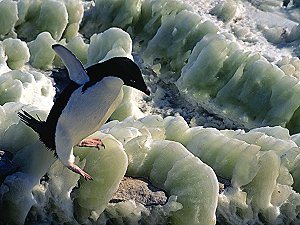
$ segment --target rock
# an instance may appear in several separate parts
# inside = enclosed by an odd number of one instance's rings
[[[12,163],[11,159],[13,158],[13,154],[11,152],[0,150],[0,184],[2,183],[5,178],[9,175],[10,175],[15,172],[18,168],[17,166]]]
[[[166,203],[167,201],[167,197],[164,191],[159,189],[155,187],[147,180],[143,178],[124,177],[120,184],[118,189],[116,193],[115,193],[110,201],[111,203],[124,202],[129,200],[133,200],[136,202],[143,204],[145,206],[158,205],[162,205]]]

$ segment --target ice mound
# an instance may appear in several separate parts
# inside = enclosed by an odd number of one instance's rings
[[[44,70],[52,68],[52,64],[55,57],[55,53],[52,49],[52,44],[56,43],[49,32],[43,32],[39,34],[38,34],[37,38],[34,40],[28,43],[28,45],[30,53],[30,63],[33,67]]]
[[[104,0],[96,0],[94,5],[89,8],[89,9],[85,11],[85,15],[83,19],[82,26],[82,32],[86,34],[87,36],[91,36],[95,33],[104,32],[102,31],[106,30],[111,27],[117,27],[122,28],[125,30],[129,27],[136,22],[140,15],[142,2],[141,0],[131,0],[124,2],[117,0],[113,0],[113,2],[109,2]]]
[[[1,39],[6,36],[14,35],[13,29],[18,19],[18,13],[17,4],[15,1],[9,0],[4,0],[0,2],[0,19],[1,23],[0,34]]]
[[[143,57],[148,64],[154,64],[154,60],[157,58],[163,61],[160,63],[166,62],[170,62],[169,66],[170,66],[171,71],[177,72],[181,70],[187,59],[189,58],[191,49],[193,49],[197,42],[204,36],[209,33],[217,33],[217,28],[213,24],[206,21],[201,21],[201,19],[198,15],[187,10],[183,10],[176,13],[174,12],[170,14],[163,15],[161,19],[161,24],[153,38],[149,41],[146,48],[143,52]]]
[[[32,199],[30,206],[19,204],[14,210],[19,210],[19,213],[25,215],[24,210],[34,213],[38,213],[47,218],[47,214],[40,207],[48,208],[51,201],[52,208],[51,212],[58,216],[60,222],[67,222],[76,221],[83,225],[89,217],[97,225],[103,218],[102,213],[125,173],[131,176],[147,176],[154,185],[161,188],[167,192],[169,196],[174,196],[172,211],[164,211],[174,224],[215,224],[216,215],[219,221],[236,224],[249,221],[258,223],[283,224],[289,221],[297,221],[298,210],[296,206],[300,204],[298,191],[299,157],[300,149],[296,143],[298,136],[290,136],[285,128],[278,127],[265,127],[246,132],[242,130],[233,131],[229,130],[220,131],[213,128],[194,127],[190,128],[182,117],[172,117],[149,116],[136,120],[129,117],[122,122],[112,121],[103,126],[100,131],[90,137],[101,138],[107,147],[100,150],[93,148],[75,148],[75,153],[84,169],[93,175],[95,182],[87,182],[80,180],[79,176],[66,169],[58,162],[49,167],[55,160],[52,153],[43,148],[34,134],[27,146],[16,147],[14,161],[20,165],[22,174],[13,174],[6,179],[1,187],[10,188],[9,180],[17,176],[23,186],[29,175],[32,181],[25,187],[29,190],[33,188],[33,198],[30,191],[22,192],[25,199]],[[219,196],[218,192],[218,184],[215,174],[232,182]],[[47,170],[50,180],[47,186],[36,185],[38,180]],[[11,196],[10,190],[4,194],[6,202],[17,205],[18,200]],[[23,135],[27,135],[29,128],[18,122],[18,131]],[[128,211],[124,209],[118,216],[126,217]],[[73,189],[79,180],[79,188]],[[23,163],[24,157],[31,159]],[[134,218],[142,220],[142,215]],[[140,211],[147,210],[141,206]],[[27,129],[27,133],[20,130]],[[132,210],[129,203],[128,209]]]
[[[94,34],[90,39],[90,45],[88,49],[87,58],[87,66],[95,64],[99,62],[107,60],[113,57],[119,56],[127,57],[133,59],[131,54],[132,50],[132,41],[129,34],[125,32],[118,28],[110,28],[102,33]]]
[[[299,104],[296,97],[299,86],[299,82],[295,77],[286,75],[281,69],[271,64],[265,59],[258,55],[249,55],[249,53],[243,52],[232,43],[228,42],[225,36],[220,35],[210,36],[205,36],[195,47],[192,52],[188,62],[182,69],[181,75],[176,84],[179,89],[186,94],[187,98],[192,99],[201,104],[206,104],[208,109],[211,107],[215,112],[238,121],[249,128],[270,125],[279,125],[288,127],[291,132],[297,132],[298,128],[297,121]]]
[[[128,175],[135,176],[142,176],[149,177],[153,184],[165,190],[168,194],[177,196],[177,201],[182,204],[183,208],[170,217],[174,224],[215,224],[214,210],[216,206],[218,187],[217,181],[212,170],[186,150],[181,144],[163,139],[164,130],[162,126],[160,130],[155,130],[155,123],[163,123],[162,118],[149,116],[144,118],[139,121],[134,121],[131,119],[124,120],[123,124],[118,125],[108,128],[110,123],[103,127],[103,132],[115,133],[123,142],[125,136],[125,151],[129,158]],[[153,131],[155,137],[159,138],[156,140],[150,140]],[[202,189],[202,187],[209,187],[204,189],[200,193],[196,190]],[[188,197],[189,195],[195,193],[194,198]],[[122,125],[129,126],[128,128],[122,129]],[[183,181],[178,177],[186,177]],[[160,131],[162,135],[157,135]],[[140,146],[136,149],[134,146]]]
[[[9,68],[13,70],[16,69],[21,69],[29,60],[29,50],[25,42],[22,41],[18,39],[7,38],[9,39],[5,39],[2,43],[4,48],[5,54],[7,56],[7,60],[6,62]]]
[[[45,74],[26,65],[30,59],[30,50],[27,46],[27,44],[19,39],[8,38],[0,42],[0,91],[1,95],[0,100],[0,104],[3,105],[10,102],[17,102],[30,105],[49,110],[53,103],[54,89],[51,80]]]
[[[84,169],[92,174],[96,181],[92,182],[80,181],[79,189],[71,190],[76,186],[79,176],[62,167],[59,161],[51,166],[55,159],[53,153],[48,151],[39,140],[35,133],[16,118],[15,112],[23,106],[19,104],[15,105],[4,106],[3,110],[6,115],[5,119],[12,117],[9,124],[1,130],[1,146],[14,152],[13,162],[20,168],[18,172],[7,177],[1,186],[1,205],[9,205],[14,206],[3,209],[6,213],[6,221],[21,223],[25,220],[27,213],[38,213],[45,217],[48,212],[39,207],[52,207],[55,215],[59,216],[59,221],[69,222],[76,221],[83,224],[87,222],[88,218],[93,219],[95,223],[107,205],[112,195],[116,190],[126,171],[129,176],[147,176],[156,185],[166,190],[169,195],[176,196],[177,209],[173,208],[169,215],[174,224],[215,224],[215,212],[217,204],[218,190],[218,184],[215,174],[212,169],[203,163],[179,143],[162,139],[152,139],[152,132],[154,137],[164,137],[158,132],[165,132],[162,126],[160,130],[155,129],[149,122],[157,119],[163,121],[158,117],[146,117],[139,121],[128,119],[121,123],[114,121],[104,126],[101,131],[109,134],[97,132],[91,136],[100,138],[107,147],[100,150],[88,148],[75,149],[75,153],[80,159],[79,165],[85,165]],[[27,143],[11,142],[7,134],[14,132],[17,140],[27,137]],[[48,185],[42,186],[38,184],[39,180],[47,171],[49,178]],[[26,108],[31,113],[35,112],[44,117],[47,112]],[[112,136],[117,131],[119,141]],[[74,210],[73,204],[77,205]],[[3,127],[6,123],[1,123]],[[128,137],[124,142],[124,137]],[[191,193],[194,197],[190,198]],[[15,217],[16,213],[20,216]]]
[[[291,220],[298,221],[295,215],[299,212],[296,209],[291,207],[299,196],[295,191],[299,192],[298,180],[299,160],[300,149],[295,142],[299,137],[289,135],[288,130],[281,127],[265,127],[252,130],[248,132],[241,130],[224,130],[220,131],[214,128],[210,128],[196,127],[190,128],[184,120],[180,117],[170,117],[165,119],[168,125],[166,127],[166,137],[181,143],[191,152],[213,168],[217,175],[227,179],[231,181],[231,186],[227,188],[219,197],[219,201],[217,213],[219,219],[224,222],[236,224],[248,222],[248,220],[254,223],[284,224]],[[181,130],[177,129],[180,125]]]
[[[236,13],[237,9],[237,5],[235,1],[228,0],[226,1],[222,1],[217,4],[216,5],[210,12],[210,13],[215,15],[222,20],[222,21],[227,22],[233,19]]]
[[[83,16],[83,6],[80,0],[70,1],[68,0],[64,1],[52,0],[40,1],[32,1],[22,0],[18,2],[18,20],[15,27],[17,35],[23,39],[26,39],[27,41],[31,41],[35,39],[39,33],[44,32],[49,32],[55,40],[59,40],[63,37],[69,39],[73,37],[77,36],[80,22]]]
[[[51,83],[50,79],[46,77],[41,73],[36,71],[24,72],[18,70],[14,70],[0,75],[0,91],[1,95],[0,100],[0,104],[2,105],[8,102],[19,102],[25,104],[30,104],[38,107],[42,109],[47,109],[49,110],[53,103],[52,98],[54,95],[54,90]]]
[[[93,182],[88,182],[82,181],[80,184],[80,189],[76,192],[76,196],[74,200],[79,205],[76,216],[81,224],[86,224],[91,216],[94,221],[97,221],[100,215],[105,209],[112,196],[117,189],[121,180],[126,173],[128,162],[127,156],[124,151],[123,145],[111,136],[96,133],[92,137],[100,138],[107,147],[98,151],[94,149],[85,149],[88,155],[84,156],[82,149],[78,149],[78,153],[80,150],[80,154],[86,161],[85,170],[93,176],[94,180]]]

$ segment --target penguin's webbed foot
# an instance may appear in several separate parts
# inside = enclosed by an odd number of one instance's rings
[[[99,150],[100,150],[100,146],[104,148],[105,148],[105,146],[101,140],[97,138],[87,138],[83,140],[76,146],[83,147],[95,147]]]
[[[93,177],[84,171],[76,165],[74,164],[69,164],[71,165],[67,166],[67,168],[76,173],[81,175],[85,180],[93,180]]]

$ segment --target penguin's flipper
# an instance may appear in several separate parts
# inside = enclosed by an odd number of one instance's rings
[[[68,70],[70,79],[77,83],[78,84],[83,84],[89,81],[89,77],[86,72],[83,66],[76,56],[68,49],[62,45],[58,44],[53,44],[55,45],[52,45],[53,50],[57,53],[62,60],[67,69]]]

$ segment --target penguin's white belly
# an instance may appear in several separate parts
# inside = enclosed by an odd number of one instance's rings
[[[96,131],[105,123],[121,102],[123,98],[123,89],[122,91],[123,82],[121,79],[114,77],[106,77],[92,86],[89,87],[82,93],[82,86],[76,90],[72,94],[58,121],[56,129],[57,130],[56,134],[64,135],[66,137],[55,137],[55,139],[66,138],[72,143],[72,147],[80,142],[84,138]]]

